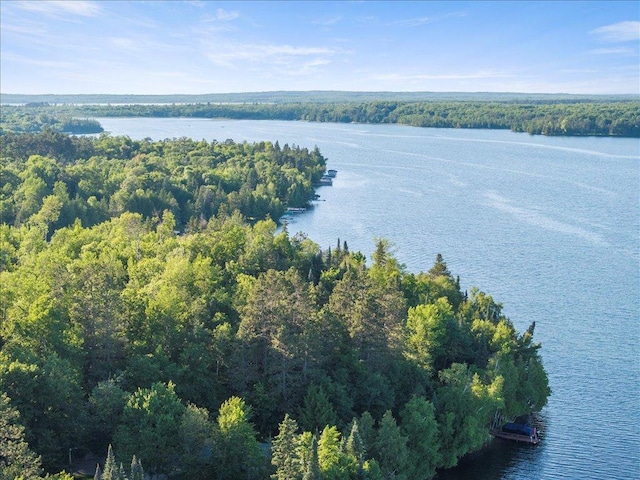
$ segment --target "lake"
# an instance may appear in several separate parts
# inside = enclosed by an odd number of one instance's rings
[[[339,170],[332,186],[318,188],[319,199],[312,210],[289,219],[289,234],[303,231],[324,249],[346,239],[351,251],[360,250],[370,258],[376,236],[390,239],[397,259],[413,272],[429,269],[440,252],[464,289],[477,286],[504,304],[504,312],[521,332],[536,321],[535,339],[543,344],[542,355],[553,392],[542,414],[541,443],[536,448],[495,441],[481,453],[463,461],[460,467],[437,476],[444,479],[463,478],[475,479],[640,478],[640,143],[638,139],[534,136],[498,130],[425,129],[393,125],[364,125],[269,121],[237,121],[198,119],[98,118],[106,131],[136,139],[186,137],[209,140],[276,141],[313,148],[316,144],[328,161],[328,168]]]

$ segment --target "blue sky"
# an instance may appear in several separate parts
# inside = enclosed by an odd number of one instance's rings
[[[637,1],[440,2],[340,1],[259,2],[171,1],[167,2],[2,0],[0,4],[0,90],[4,93],[94,93],[133,94],[212,93],[289,90],[410,91],[464,91],[603,94],[640,93],[640,7]]]

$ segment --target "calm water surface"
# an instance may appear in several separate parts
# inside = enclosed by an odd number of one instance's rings
[[[625,479],[640,478],[640,150],[638,139],[538,137],[506,131],[426,129],[388,125],[354,125],[267,121],[224,121],[197,119],[100,119],[103,127],[114,135],[158,139],[186,136],[203,140],[274,141],[310,147],[317,145],[338,174],[333,186],[318,189],[321,198],[311,211],[290,220],[289,233],[305,232],[323,248],[333,247],[339,238],[369,256],[374,249],[374,237],[387,237],[395,246],[396,257],[411,271],[428,270],[440,251],[453,274],[460,275],[463,288],[478,286],[504,305],[504,310],[520,331],[536,321],[535,339],[543,344],[542,354],[553,392],[543,413],[542,443],[536,447],[525,447],[497,441],[453,471],[440,474],[439,478],[499,479]]]

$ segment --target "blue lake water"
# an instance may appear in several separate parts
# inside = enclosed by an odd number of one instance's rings
[[[623,479],[640,478],[640,143],[637,139],[545,137],[494,130],[423,129],[392,125],[321,124],[300,122],[185,119],[98,119],[112,135],[127,135],[134,139],[186,137],[209,140],[268,141],[320,148],[330,167],[339,171],[333,186],[319,188],[320,199],[309,212],[291,218],[288,228],[291,234],[302,231],[324,248],[336,246],[338,238],[370,257],[376,236],[391,240],[397,257],[411,272],[429,269],[440,252],[454,275],[460,275],[462,288],[477,286],[504,304],[504,310],[520,331],[536,321],[535,339],[543,344],[542,353],[553,393],[543,413],[542,443],[536,447],[521,447],[498,441],[451,472],[440,474],[438,478],[502,479],[610,478]]]

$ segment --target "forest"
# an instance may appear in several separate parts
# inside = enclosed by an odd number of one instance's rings
[[[464,292],[441,256],[425,260],[425,272],[409,272],[393,255],[393,245],[378,237],[371,258],[349,248],[347,239],[337,239],[333,247],[322,248],[302,233],[289,232],[285,221],[278,227],[286,208],[308,206],[327,163],[320,150],[268,142],[196,141],[185,138],[157,141],[102,135],[93,138],[71,136],[48,129],[40,133],[1,134],[0,216],[0,479],[69,478],[75,460],[89,453],[107,457],[94,479],[140,480],[144,473],[183,479],[429,479],[490,441],[489,428],[496,415],[509,419],[541,410],[551,393],[537,343],[533,339],[535,324],[520,333],[502,312],[502,305],[477,287]]]
[[[552,135],[640,137],[640,101],[633,99],[610,101],[600,101],[556,99],[534,100],[520,98],[505,100],[452,100],[444,96],[441,100],[423,101],[378,100],[364,101],[317,102],[245,103],[191,103],[106,105],[102,104],[52,105],[45,102],[17,106],[3,105],[0,133],[40,131],[47,120],[61,117],[82,120],[86,124],[66,128],[88,128],[89,117],[184,117],[268,120],[291,120],[321,122],[360,123],[388,123],[419,127],[505,129],[532,134]],[[53,124],[53,130],[65,130]]]

